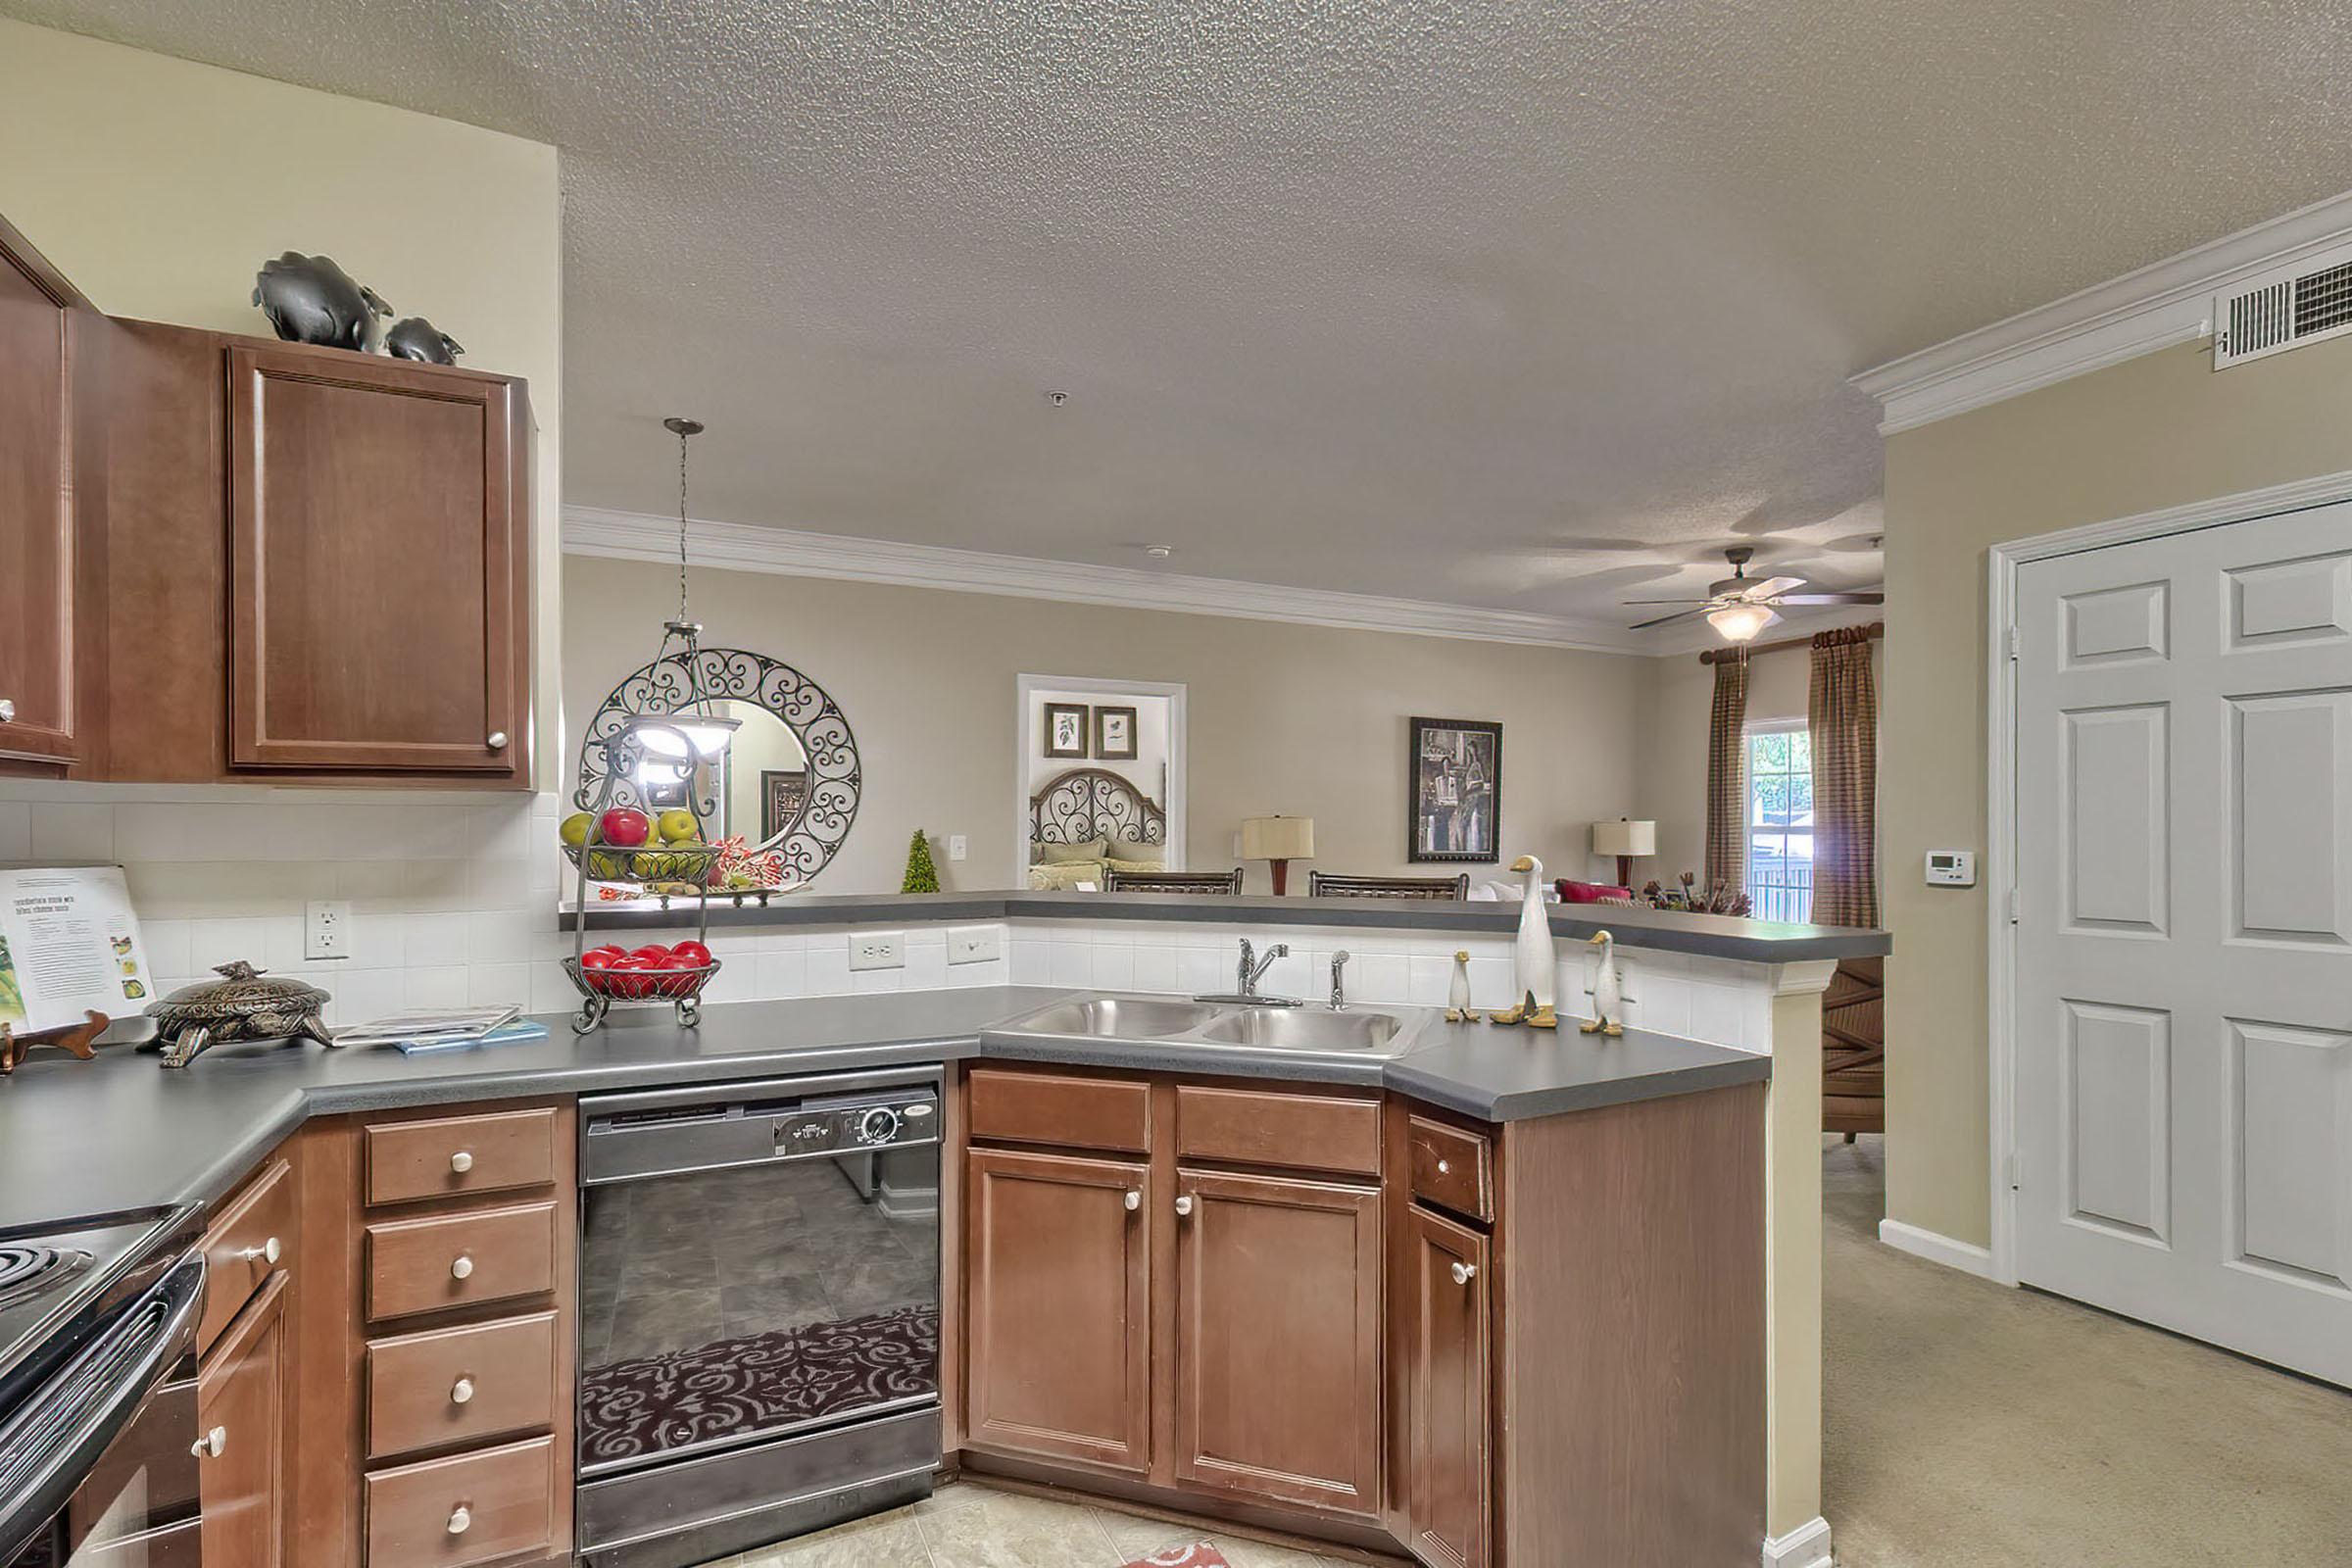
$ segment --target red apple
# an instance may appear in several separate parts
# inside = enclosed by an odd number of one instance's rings
[[[634,958],[651,960],[659,964],[668,959],[672,951],[668,946],[658,944],[647,944],[633,950],[629,956]]]
[[[665,970],[679,970],[690,971],[702,969],[709,960],[697,958],[687,952],[674,949],[665,959],[660,960],[660,966]]]
[[[652,994],[648,972],[659,968],[659,962],[630,955],[612,961],[602,977],[609,994],[621,1000],[641,1000]]]
[[[626,956],[628,950],[612,944],[605,944],[586,950],[581,956],[581,961],[584,965],[592,962],[609,962],[612,959]]]
[[[609,845],[631,848],[643,846],[652,834],[652,822],[645,812],[628,807],[609,808],[600,819],[601,842]]]
[[[712,955],[706,945],[699,941],[689,939],[675,944],[670,950],[673,959],[686,960],[695,966],[708,966],[712,960]]]

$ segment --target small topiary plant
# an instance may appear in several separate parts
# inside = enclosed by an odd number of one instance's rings
[[[927,894],[941,892],[937,870],[924,832],[918,828],[912,835],[902,890],[906,894]]]

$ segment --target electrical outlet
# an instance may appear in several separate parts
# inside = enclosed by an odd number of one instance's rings
[[[902,933],[856,935],[850,941],[849,965],[852,971],[900,968],[905,966],[905,940]]]
[[[948,936],[949,963],[956,964],[992,961],[1003,957],[1003,942],[1001,929],[993,927],[952,929]]]
[[[307,960],[342,959],[351,957],[351,905],[343,901],[310,901],[306,905],[304,954]]]
[[[947,843],[948,858],[952,861],[963,861],[967,855],[967,839],[965,835],[957,834],[949,836]]]

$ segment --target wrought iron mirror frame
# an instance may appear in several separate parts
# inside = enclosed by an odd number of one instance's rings
[[[754,845],[761,853],[772,851],[782,857],[787,888],[809,881],[836,858],[858,815],[862,788],[860,761],[852,726],[827,691],[797,668],[754,652],[729,648],[700,648],[691,666],[678,654],[662,657],[624,677],[594,713],[582,738],[574,808],[589,809],[601,797],[608,768],[626,762],[613,786],[614,802],[642,808],[646,805],[636,766],[641,755],[620,733],[631,714],[674,711],[692,699],[697,674],[710,699],[750,702],[769,712],[790,730],[803,751],[808,773],[808,791],[799,812],[772,841]],[[697,804],[707,818],[716,809],[715,787]]]

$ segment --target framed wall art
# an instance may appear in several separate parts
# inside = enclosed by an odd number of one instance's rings
[[[1494,863],[1498,858],[1501,731],[1500,723],[1414,717],[1410,720],[1408,791],[1408,859],[1415,861]]]
[[[1138,709],[1133,706],[1098,706],[1093,709],[1094,730],[1094,758],[1099,760],[1133,760],[1138,759]]]
[[[1044,756],[1051,758],[1086,759],[1089,755],[1089,709],[1082,704],[1044,703]]]

